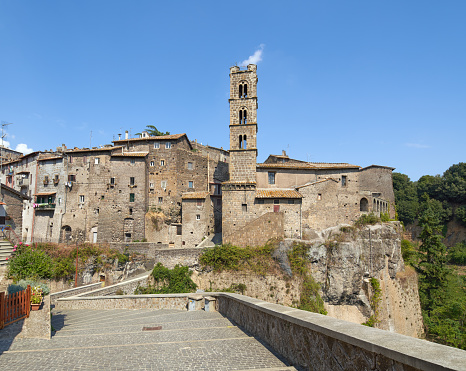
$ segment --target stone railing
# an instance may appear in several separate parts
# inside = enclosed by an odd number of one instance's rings
[[[224,293],[202,293],[203,296],[214,296],[217,300],[217,311],[263,341],[297,368],[315,370],[390,370],[406,371],[427,370],[465,370],[466,351],[382,330],[372,328],[305,311],[270,303],[236,294]],[[189,294],[169,294],[167,295],[135,295],[75,297],[59,299],[56,303],[60,309],[173,309],[188,310]],[[203,303],[194,307],[199,310],[204,307]]]
[[[90,292],[100,288],[104,285],[101,281],[97,283],[91,284],[78,287],[50,294],[51,304],[55,305],[57,300],[61,298],[71,297],[74,296],[88,292]]]
[[[133,294],[135,290],[138,286],[146,286],[147,279],[151,272],[149,272],[141,277],[139,277],[123,281],[123,282],[115,284],[101,288],[96,288],[93,290],[78,295],[76,296],[80,298],[94,296],[100,297],[101,296],[120,295]]]
[[[295,367],[312,370],[397,370],[466,370],[466,352],[458,349],[386,331],[360,325],[317,314],[266,302],[236,294],[217,293],[218,310],[221,314],[232,320],[252,334],[269,344],[273,349],[291,362]]]

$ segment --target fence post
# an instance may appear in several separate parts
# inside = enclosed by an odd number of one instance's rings
[[[30,285],[27,285],[26,294],[26,310],[27,318],[29,318],[30,311],[31,307],[31,289]]]
[[[5,304],[5,294],[6,293],[2,292],[0,294],[0,329],[3,329],[5,320],[4,318]]]

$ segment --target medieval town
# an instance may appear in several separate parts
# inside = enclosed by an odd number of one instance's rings
[[[1,148],[1,162],[2,204],[0,208],[0,227],[9,226],[25,242],[93,243],[114,242],[153,242],[169,248],[208,246],[217,243],[233,243],[240,246],[263,244],[273,237],[308,239],[317,231],[343,223],[352,223],[365,213],[388,213],[394,217],[394,198],[391,167],[376,165],[364,167],[346,163],[315,163],[289,158],[285,151],[277,150],[277,154],[270,154],[264,163],[257,163],[257,134],[259,123],[257,119],[257,67],[252,63],[244,68],[230,67],[230,150],[200,144],[199,140],[190,140],[186,133],[152,136],[146,131],[131,139],[127,130],[110,144],[91,148],[72,148],[70,144],[62,144],[54,150],[36,151],[25,155],[7,148]]]

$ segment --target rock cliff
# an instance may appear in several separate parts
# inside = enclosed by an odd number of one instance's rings
[[[315,280],[320,283],[325,306],[330,316],[356,323],[363,323],[372,316],[375,321],[375,327],[415,337],[421,337],[423,333],[423,326],[418,294],[416,273],[409,267],[405,267],[401,254],[401,229],[399,223],[392,222],[357,228],[349,226],[332,227],[315,234],[312,240],[300,240],[286,239],[280,243],[273,256],[282,268],[261,276],[246,271],[214,273],[197,269],[193,276],[194,281],[203,289],[223,289],[243,285],[244,294],[271,302],[292,306],[297,304],[299,300],[301,280],[291,274],[287,253],[295,244],[305,244],[308,248],[309,267]],[[380,285],[378,289],[379,300],[371,305],[375,292],[370,279],[375,278]]]

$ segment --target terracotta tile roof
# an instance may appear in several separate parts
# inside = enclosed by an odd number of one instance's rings
[[[205,199],[208,195],[209,197],[209,192],[205,192],[191,192],[185,193],[182,195],[182,199]]]
[[[110,156],[114,157],[143,157],[147,156],[149,152],[125,152],[123,153],[115,153]]]
[[[321,183],[332,180],[333,181],[337,183],[339,183],[339,181],[333,178],[326,178],[318,181],[310,182],[309,182],[302,185],[296,187],[296,189],[298,189],[304,187]]]
[[[124,139],[114,140],[113,143],[122,143],[130,141],[137,141],[156,140],[175,140],[181,138],[181,137],[187,135],[184,133],[180,134],[176,134],[157,136],[152,136],[141,138],[136,138]]]
[[[365,167],[360,170],[365,170],[371,168],[381,168],[388,169],[392,171],[396,169],[392,167],[390,167],[379,165],[372,165]]]
[[[35,196],[48,196],[56,194],[56,192],[43,192],[35,194]]]
[[[256,192],[256,198],[302,198],[303,196],[297,191],[293,189],[257,189]]]
[[[0,202],[0,205],[6,205],[6,203],[2,202]]]
[[[39,158],[38,161],[43,161],[52,160],[61,159],[64,157],[58,156],[53,156],[55,157],[51,157]]]
[[[224,181],[226,182],[222,182],[222,184],[256,184],[256,181]]]
[[[267,163],[257,164],[257,168],[293,169],[346,169],[351,168],[358,169],[361,167],[357,165],[353,165],[345,163],[312,163],[308,162],[298,163],[291,162],[293,163]]]
[[[71,153],[86,152],[105,151],[111,151],[123,147],[121,146],[110,146],[112,147],[93,148],[81,148],[83,149],[78,148],[70,149],[65,152],[67,153]]]

